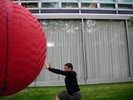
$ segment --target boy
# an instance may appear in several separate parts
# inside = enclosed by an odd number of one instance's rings
[[[81,100],[81,96],[79,86],[77,82],[77,76],[76,78],[77,75],[75,71],[73,71],[73,65],[70,63],[66,63],[64,66],[64,71],[59,69],[51,68],[51,64],[46,64],[45,62],[45,68],[54,73],[64,75],[65,77],[66,92],[65,90],[56,95],[56,99],[54,100]]]

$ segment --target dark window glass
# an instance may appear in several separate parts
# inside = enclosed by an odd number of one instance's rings
[[[58,2],[46,2],[41,4],[42,8],[55,8],[59,7],[59,6]]]
[[[133,8],[132,4],[118,4],[118,8],[121,9],[133,9]]]
[[[74,3],[68,2],[70,3],[64,2],[62,4],[62,8],[78,8],[78,3]]]
[[[102,3],[101,5],[100,3],[100,8],[104,8],[111,9],[115,9],[115,4],[110,4]]]
[[[21,5],[25,7],[26,8],[38,8],[38,3],[22,3]]]
[[[81,3],[81,7],[84,8],[97,8],[97,3]]]

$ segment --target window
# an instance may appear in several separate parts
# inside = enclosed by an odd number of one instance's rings
[[[98,0],[101,2],[115,2],[117,0]]]
[[[80,0],[83,1],[95,1],[100,2],[98,1],[103,2],[115,2],[117,0]]]
[[[98,0],[80,0],[83,1],[100,1]]]
[[[118,4],[118,8],[121,9],[133,9],[133,8],[132,4]]]
[[[38,0],[15,0],[18,1],[40,1]]]
[[[44,1],[41,5],[42,8],[58,8],[59,6],[58,2],[45,2],[44,4]]]
[[[100,8],[106,8],[111,9],[115,9],[115,4],[113,4],[101,3],[100,6]]]
[[[70,2],[68,1],[72,2],[76,2],[80,0],[60,0],[63,2]]]
[[[78,3],[68,2],[62,2],[62,8],[78,8]]]
[[[133,0],[116,0],[119,2],[133,2]]]
[[[97,3],[81,3],[81,7],[84,8],[97,8]]]
[[[21,5],[25,7],[26,8],[38,8],[38,3],[22,3]]]

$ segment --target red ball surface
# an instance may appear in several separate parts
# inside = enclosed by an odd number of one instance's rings
[[[25,88],[34,81],[35,78],[37,77],[41,70],[44,64],[46,56],[46,40],[44,32],[39,22],[38,21],[28,10],[21,6],[10,1],[4,0],[0,0],[0,96],[10,95],[16,93]]]

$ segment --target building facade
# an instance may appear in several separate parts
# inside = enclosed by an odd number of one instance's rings
[[[35,15],[39,21],[44,29],[46,35],[47,41],[47,57],[46,61],[52,63],[52,67],[56,68],[63,69],[65,63],[70,62],[74,64],[74,69],[77,73],[78,80],[79,84],[97,84],[102,83],[125,82],[133,82],[133,26],[131,26],[129,20],[133,15],[133,0],[15,0],[14,2],[25,7]],[[53,74],[44,69],[43,68],[41,72],[36,79],[30,86],[53,86],[64,85],[64,77],[60,75]]]

